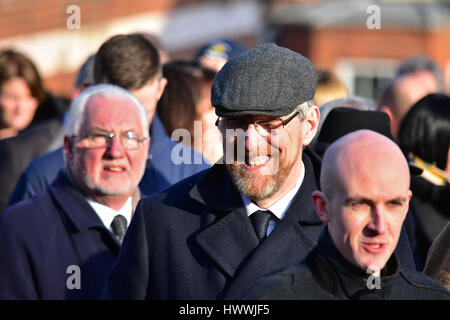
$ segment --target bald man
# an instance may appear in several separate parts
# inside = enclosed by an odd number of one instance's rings
[[[342,137],[328,148],[324,155],[320,179],[322,190],[313,192],[312,197],[315,210],[319,217],[327,226],[321,236],[317,245],[301,263],[282,272],[265,279],[245,295],[245,299],[450,299],[450,292],[430,278],[420,273],[400,267],[398,258],[394,251],[398,242],[403,222],[407,214],[409,201],[412,195],[409,189],[410,175],[407,162],[397,145],[384,136],[369,130],[359,130]]]
[[[396,140],[400,123],[403,118],[412,106],[419,100],[429,94],[438,92],[438,84],[434,78],[432,73],[428,71],[418,71],[413,73],[402,75],[392,81],[382,92],[378,100],[378,109],[384,112],[389,116],[391,124],[391,133]]]

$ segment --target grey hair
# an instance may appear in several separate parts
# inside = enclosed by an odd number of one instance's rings
[[[376,109],[375,105],[368,100],[362,97],[358,96],[351,96],[349,97],[340,98],[332,100],[324,104],[319,108],[321,117],[320,119],[318,131],[319,132],[328,114],[334,109],[340,107],[352,108],[353,109],[365,111],[375,111]]]
[[[306,119],[307,114],[307,110],[311,107],[315,105],[314,104],[313,100],[308,100],[297,106],[296,108],[299,113],[299,115],[302,120]]]
[[[94,97],[115,98],[130,101],[137,108],[141,122],[144,138],[149,137],[149,123],[146,109],[136,97],[128,91],[118,86],[110,84],[100,84],[89,87],[85,90],[71,103],[65,127],[65,135],[67,136],[78,135],[82,123],[84,119],[85,109],[89,102]]]

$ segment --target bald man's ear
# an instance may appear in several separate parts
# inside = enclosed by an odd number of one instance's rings
[[[388,115],[390,122],[390,126],[392,135],[395,137],[398,130],[397,120],[396,117],[390,108],[384,105],[384,106],[381,107],[380,110]]]
[[[318,107],[314,105],[314,106],[308,108],[306,118],[304,121],[304,125],[303,126],[304,130],[303,135],[303,145],[305,146],[311,143],[311,142],[314,138],[317,132],[320,118],[320,112]]]
[[[329,222],[329,215],[327,207],[327,203],[325,197],[323,193],[319,191],[314,191],[312,195],[312,199],[313,205],[317,214],[322,221],[325,224]]]

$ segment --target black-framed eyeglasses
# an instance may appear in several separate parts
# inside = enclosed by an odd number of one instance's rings
[[[218,117],[215,124],[218,128],[232,129],[236,130],[237,129],[247,130],[248,126],[251,124],[253,125],[260,135],[265,136],[271,135],[276,135],[280,133],[279,128],[286,126],[290,122],[298,115],[299,115],[299,111],[297,111],[291,116],[285,120],[278,118],[267,120],[256,120],[252,121],[244,118],[222,118]]]
[[[108,147],[114,137],[119,137],[123,147],[128,150],[138,149],[142,142],[148,139],[148,137],[142,137],[133,131],[130,130],[116,134],[112,132],[95,132],[87,134],[75,135],[71,136],[78,141],[78,147],[87,148],[99,148]]]

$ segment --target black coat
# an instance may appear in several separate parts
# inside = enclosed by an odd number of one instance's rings
[[[416,271],[400,268],[396,253],[391,257],[381,272],[381,276],[377,282],[371,275],[347,262],[334,245],[325,229],[317,245],[301,263],[277,274],[272,275],[261,281],[247,292],[242,298],[252,300],[258,299],[263,300],[388,300],[450,300],[450,292],[427,276]]]
[[[410,214],[414,222],[415,241],[416,245],[414,252],[417,270],[422,271],[427,257],[430,246],[436,237],[443,229],[450,220],[450,184],[448,183],[441,186],[433,184],[422,177],[411,177],[411,188],[413,195],[410,204]]]
[[[268,238],[260,245],[242,202],[239,192],[235,189],[225,165],[215,165],[211,169],[186,179],[163,192],[142,200],[139,204],[129,228],[117,260],[109,275],[103,296],[108,299],[231,299],[239,297],[251,284],[267,275],[283,269],[296,263],[301,259],[314,247],[323,227],[322,223],[314,211],[311,198],[311,193],[317,189],[317,175],[320,165],[304,153],[305,176],[301,187],[284,217],[277,225]],[[406,243],[406,254],[412,262],[412,255]]]
[[[0,264],[0,299],[98,299],[101,294],[107,272],[111,267],[118,253],[120,245],[85,199],[84,195],[68,181],[65,175],[61,172],[57,178],[47,190],[31,200],[24,201],[12,206],[0,214],[0,255],[2,260]],[[79,266],[80,288],[74,288],[67,285],[77,283],[69,277],[78,275],[72,266]]]

